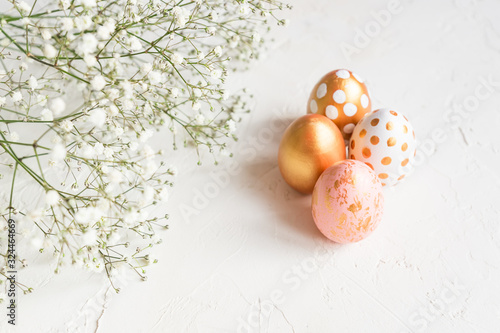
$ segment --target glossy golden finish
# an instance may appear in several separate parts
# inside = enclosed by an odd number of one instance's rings
[[[345,139],[349,139],[355,126],[364,115],[372,110],[372,105],[368,90],[362,78],[355,74],[345,69],[333,71],[325,75],[316,85],[312,91],[307,106],[307,113],[315,113],[327,116],[334,122],[341,131]]]
[[[278,156],[278,161],[280,172],[287,183],[296,190],[303,193],[312,193],[317,180],[323,171],[335,163],[346,158],[346,150],[341,132],[333,122],[324,116],[313,114],[309,114],[301,117],[294,121],[287,129],[284,134],[280,144]]]

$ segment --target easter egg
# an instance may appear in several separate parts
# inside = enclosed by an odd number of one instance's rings
[[[396,184],[400,181],[411,171],[411,167],[416,151],[416,140],[413,128],[405,116],[400,113],[390,109],[379,109],[365,116],[356,126],[350,140],[349,147],[349,158],[364,162],[374,170],[381,182],[383,186]]]
[[[325,75],[316,85],[312,91],[308,103],[308,113],[311,113],[324,115],[333,121],[340,129],[344,138],[349,139],[355,126],[362,117],[367,113],[371,111],[371,102],[368,90],[362,78],[348,70],[344,69],[335,70]]]
[[[350,243],[359,241],[370,235],[378,225],[382,217],[384,200],[381,184],[376,175],[366,164],[355,160],[344,160],[333,165],[322,173],[315,186],[312,198],[312,214],[316,225],[323,235],[332,240],[339,243]]]
[[[303,116],[294,121],[286,130],[283,136],[279,147],[278,158],[279,169],[284,179],[291,187],[300,192],[305,193],[312,193],[315,183],[324,170],[336,162],[346,158],[346,150],[343,138],[341,133],[337,126],[324,116],[315,114]]]

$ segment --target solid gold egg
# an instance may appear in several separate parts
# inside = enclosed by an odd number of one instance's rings
[[[346,158],[346,149],[342,135],[337,126],[325,116],[314,114],[310,114],[301,117],[294,121],[287,129],[284,134],[280,144],[278,156],[278,161],[280,172],[287,183],[296,190],[303,193],[312,193],[317,180],[321,176],[322,172],[335,163]]]
[[[345,139],[349,139],[353,131],[355,126],[364,115],[371,111],[372,106],[368,90],[362,78],[349,70],[342,69],[331,72],[325,75],[316,85],[312,91],[308,103],[308,113],[314,113],[323,115],[331,119],[337,125]]]

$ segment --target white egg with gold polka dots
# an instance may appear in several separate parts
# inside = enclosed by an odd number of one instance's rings
[[[354,128],[349,144],[349,158],[358,160],[364,162],[375,171],[383,186],[389,186],[397,184],[400,181],[410,172],[416,152],[416,142],[415,133],[412,126],[405,116],[398,112],[390,109],[379,109],[365,115]]]
[[[352,133],[354,127],[365,114],[371,111],[371,103],[368,90],[362,78],[358,75],[346,69],[338,69],[328,73],[320,79],[313,89],[310,95],[307,106],[308,113],[316,113],[326,116],[333,121],[342,132],[344,139],[348,140]]]

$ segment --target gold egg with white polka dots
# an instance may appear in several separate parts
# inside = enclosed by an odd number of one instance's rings
[[[326,74],[316,85],[313,89],[308,102],[308,113],[315,113],[323,115],[331,119],[339,128],[344,138],[349,139],[353,131],[355,126],[364,115],[371,111],[371,102],[368,90],[363,80],[360,76],[345,69],[339,69]]]
[[[390,185],[394,185],[400,182],[411,170],[416,152],[416,140],[415,133],[412,126],[406,117],[399,112],[389,109],[380,109],[365,115],[357,124],[352,134],[349,144],[349,151],[348,158],[355,159],[364,162],[375,171],[383,186]]]

